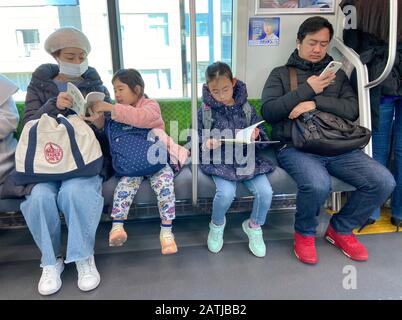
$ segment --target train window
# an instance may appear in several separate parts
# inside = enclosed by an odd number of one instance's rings
[[[191,91],[190,64],[190,34],[188,1],[180,0],[173,1],[157,0],[153,1],[145,0],[120,0],[119,3],[124,67],[147,71],[144,76],[147,94],[155,98],[167,98],[188,97]],[[217,60],[221,60],[231,65],[232,49],[232,0],[196,0],[197,59],[197,67],[198,92],[200,96],[202,85],[205,80],[204,74],[207,66]]]
[[[89,64],[96,68],[108,89],[112,89],[111,83],[112,69],[107,10],[106,0],[94,2],[90,0],[71,1],[64,0],[38,1],[23,0],[19,1],[0,1],[0,27],[2,31],[2,49],[0,53],[0,72],[16,82],[21,90],[13,97],[18,101],[24,101],[27,87],[30,81],[32,72],[42,63],[57,63],[44,49],[44,43],[48,35],[58,28],[64,26],[73,26],[83,31],[91,41],[92,51],[89,56]]]
[[[208,36],[209,32],[208,27],[208,20],[209,18],[207,13],[197,13],[196,16],[196,30],[197,36]],[[186,13],[186,20],[185,24],[186,28],[186,36],[189,37],[190,35],[190,25],[189,14]]]
[[[136,45],[136,42],[141,40],[149,42],[149,45],[154,48],[158,48],[161,46],[169,46],[169,34],[168,13],[153,13],[149,14],[135,13],[121,13],[120,20],[121,25],[123,46],[126,46],[126,51],[131,50],[132,45]]]
[[[8,48],[0,51],[0,72],[14,80],[21,89],[14,97],[16,101],[24,101],[31,74],[40,64],[56,62],[44,49],[44,43],[48,35],[58,28],[64,26],[73,26],[83,31],[91,41],[92,51],[89,56],[89,64],[96,68],[106,86],[112,92],[111,78],[113,74],[107,0],[97,1],[96,6],[92,0],[63,0],[41,1],[21,0],[17,2],[5,0],[0,2],[0,27],[2,31],[3,48]],[[154,98],[172,98],[189,97],[191,90],[190,67],[189,5],[187,0],[135,0],[119,0],[119,5],[122,46],[123,67],[143,70],[147,93]],[[232,65],[232,12],[233,0],[197,0],[196,6],[198,73],[197,71],[198,93],[201,95],[205,69],[210,63],[220,60]]]
[[[16,30],[17,42],[20,56],[27,57],[31,56],[31,51],[40,49],[39,46],[40,41],[39,40],[39,34],[38,29],[29,29],[27,30]]]
[[[158,90],[170,90],[172,89],[171,78],[171,74],[170,69],[159,69],[143,70],[139,69],[138,71],[140,72],[146,84],[147,90],[147,94],[153,96],[157,93],[155,92],[151,92],[148,88],[148,84],[152,84],[152,87]]]

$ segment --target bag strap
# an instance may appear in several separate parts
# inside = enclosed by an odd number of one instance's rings
[[[212,112],[211,107],[210,107],[205,104],[203,104],[201,108],[202,108],[202,121],[204,128],[205,129],[210,130],[212,127]]]
[[[305,122],[307,126],[308,130],[312,135],[315,141],[320,139],[320,136],[317,129],[317,124],[313,121],[314,117],[314,115],[309,115],[309,116],[305,121]]]
[[[71,149],[72,154],[77,166],[77,169],[80,169],[86,166],[76,141],[75,136],[74,129],[70,122],[64,117],[59,117],[56,119],[58,123],[64,125],[66,128],[69,138]]]
[[[252,112],[252,108],[248,101],[246,101],[246,102],[243,106],[243,110],[245,114],[247,123],[247,126],[250,126],[251,124]]]
[[[289,71],[290,81],[291,91],[293,91],[297,90],[298,86],[298,84],[297,73],[296,68],[292,67],[288,67]]]
[[[38,122],[30,128],[28,136],[28,140],[27,153],[25,159],[25,172],[28,173],[33,174],[34,172],[34,159],[36,151],[37,143],[37,130],[39,122]]]

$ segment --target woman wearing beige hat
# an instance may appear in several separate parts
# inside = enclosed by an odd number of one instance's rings
[[[94,247],[96,230],[101,217],[104,201],[102,194],[102,181],[108,174],[103,169],[104,177],[98,176],[77,178],[55,182],[38,183],[33,188],[30,195],[26,195],[26,199],[21,205],[21,209],[31,233],[42,254],[41,263],[43,270],[38,286],[39,293],[43,295],[49,295],[58,291],[61,286],[61,274],[64,268],[64,263],[76,262],[78,274],[78,287],[85,292],[97,287],[100,282],[100,276],[97,270],[94,259]],[[110,96],[95,69],[88,66],[87,57],[91,49],[88,39],[81,31],[72,27],[65,27],[57,30],[48,37],[45,43],[45,50],[56,59],[57,64],[43,64],[35,70],[28,88],[25,104],[24,124],[31,120],[40,118],[45,113],[53,117],[62,114],[66,116],[75,112],[71,110],[72,99],[66,92],[68,82],[74,83],[85,97],[90,92],[96,91],[105,93],[105,101],[110,102]],[[66,258],[63,262],[61,248],[61,228],[60,211],[64,216],[68,231]],[[102,146],[105,146],[102,134],[93,127],[96,135]],[[109,154],[108,150],[103,150],[105,155]]]

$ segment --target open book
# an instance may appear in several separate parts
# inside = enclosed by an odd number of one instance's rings
[[[67,93],[70,94],[73,100],[73,105],[71,109],[75,111],[78,115],[82,115],[85,116],[87,112],[87,109],[91,106],[96,102],[101,101],[103,101],[105,97],[105,94],[101,92],[91,92],[87,94],[86,98],[84,98],[82,94],[78,88],[72,83],[68,81],[67,86]]]
[[[251,139],[254,129],[265,121],[262,121],[257,123],[239,131],[236,134],[235,139],[220,139],[221,142],[226,143],[250,144],[254,143],[255,144],[269,144],[280,143],[280,141],[252,141],[252,139]]]

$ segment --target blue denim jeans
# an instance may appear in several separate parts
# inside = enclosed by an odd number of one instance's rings
[[[396,181],[396,186],[392,198],[392,216],[402,219],[402,97],[384,97],[381,102],[380,109],[379,127],[372,132],[373,150],[373,158],[385,166],[387,166],[390,157],[392,144],[394,144],[394,177]],[[380,208],[377,208],[374,212],[371,217],[376,220],[380,217]]]
[[[255,176],[253,179],[242,181],[254,196],[253,208],[250,217],[253,222],[259,225],[264,225],[268,211],[271,205],[273,192],[269,181],[265,174]],[[216,193],[213,201],[212,218],[212,222],[216,225],[223,225],[225,222],[225,215],[232,203],[235,197],[237,185],[237,182],[224,179],[217,176],[212,176],[216,186]]]
[[[359,149],[339,156],[327,157],[302,152],[294,148],[286,148],[279,152],[278,159],[280,166],[286,170],[298,184],[298,191],[296,203],[297,210],[295,218],[295,231],[306,236],[315,235],[318,224],[318,217],[321,208],[330,194],[331,190],[331,181],[330,174],[357,188],[339,213],[335,214],[331,219],[330,223],[335,230],[342,234],[351,234],[353,229],[363,224],[369,217],[375,208],[382,204],[392,192],[395,186],[395,182],[391,173],[383,166],[368,156]]]
[[[34,186],[31,193],[21,205],[21,209],[29,229],[42,255],[41,261],[43,266],[52,265],[56,264],[56,258],[62,256],[61,247],[61,222],[59,212],[63,212],[68,230],[67,249],[65,262],[68,263],[84,259],[94,254],[95,235],[99,223],[103,208],[104,200],[102,196],[102,178],[98,176],[86,178],[76,178],[67,180],[60,182],[54,182],[40,183]]]

